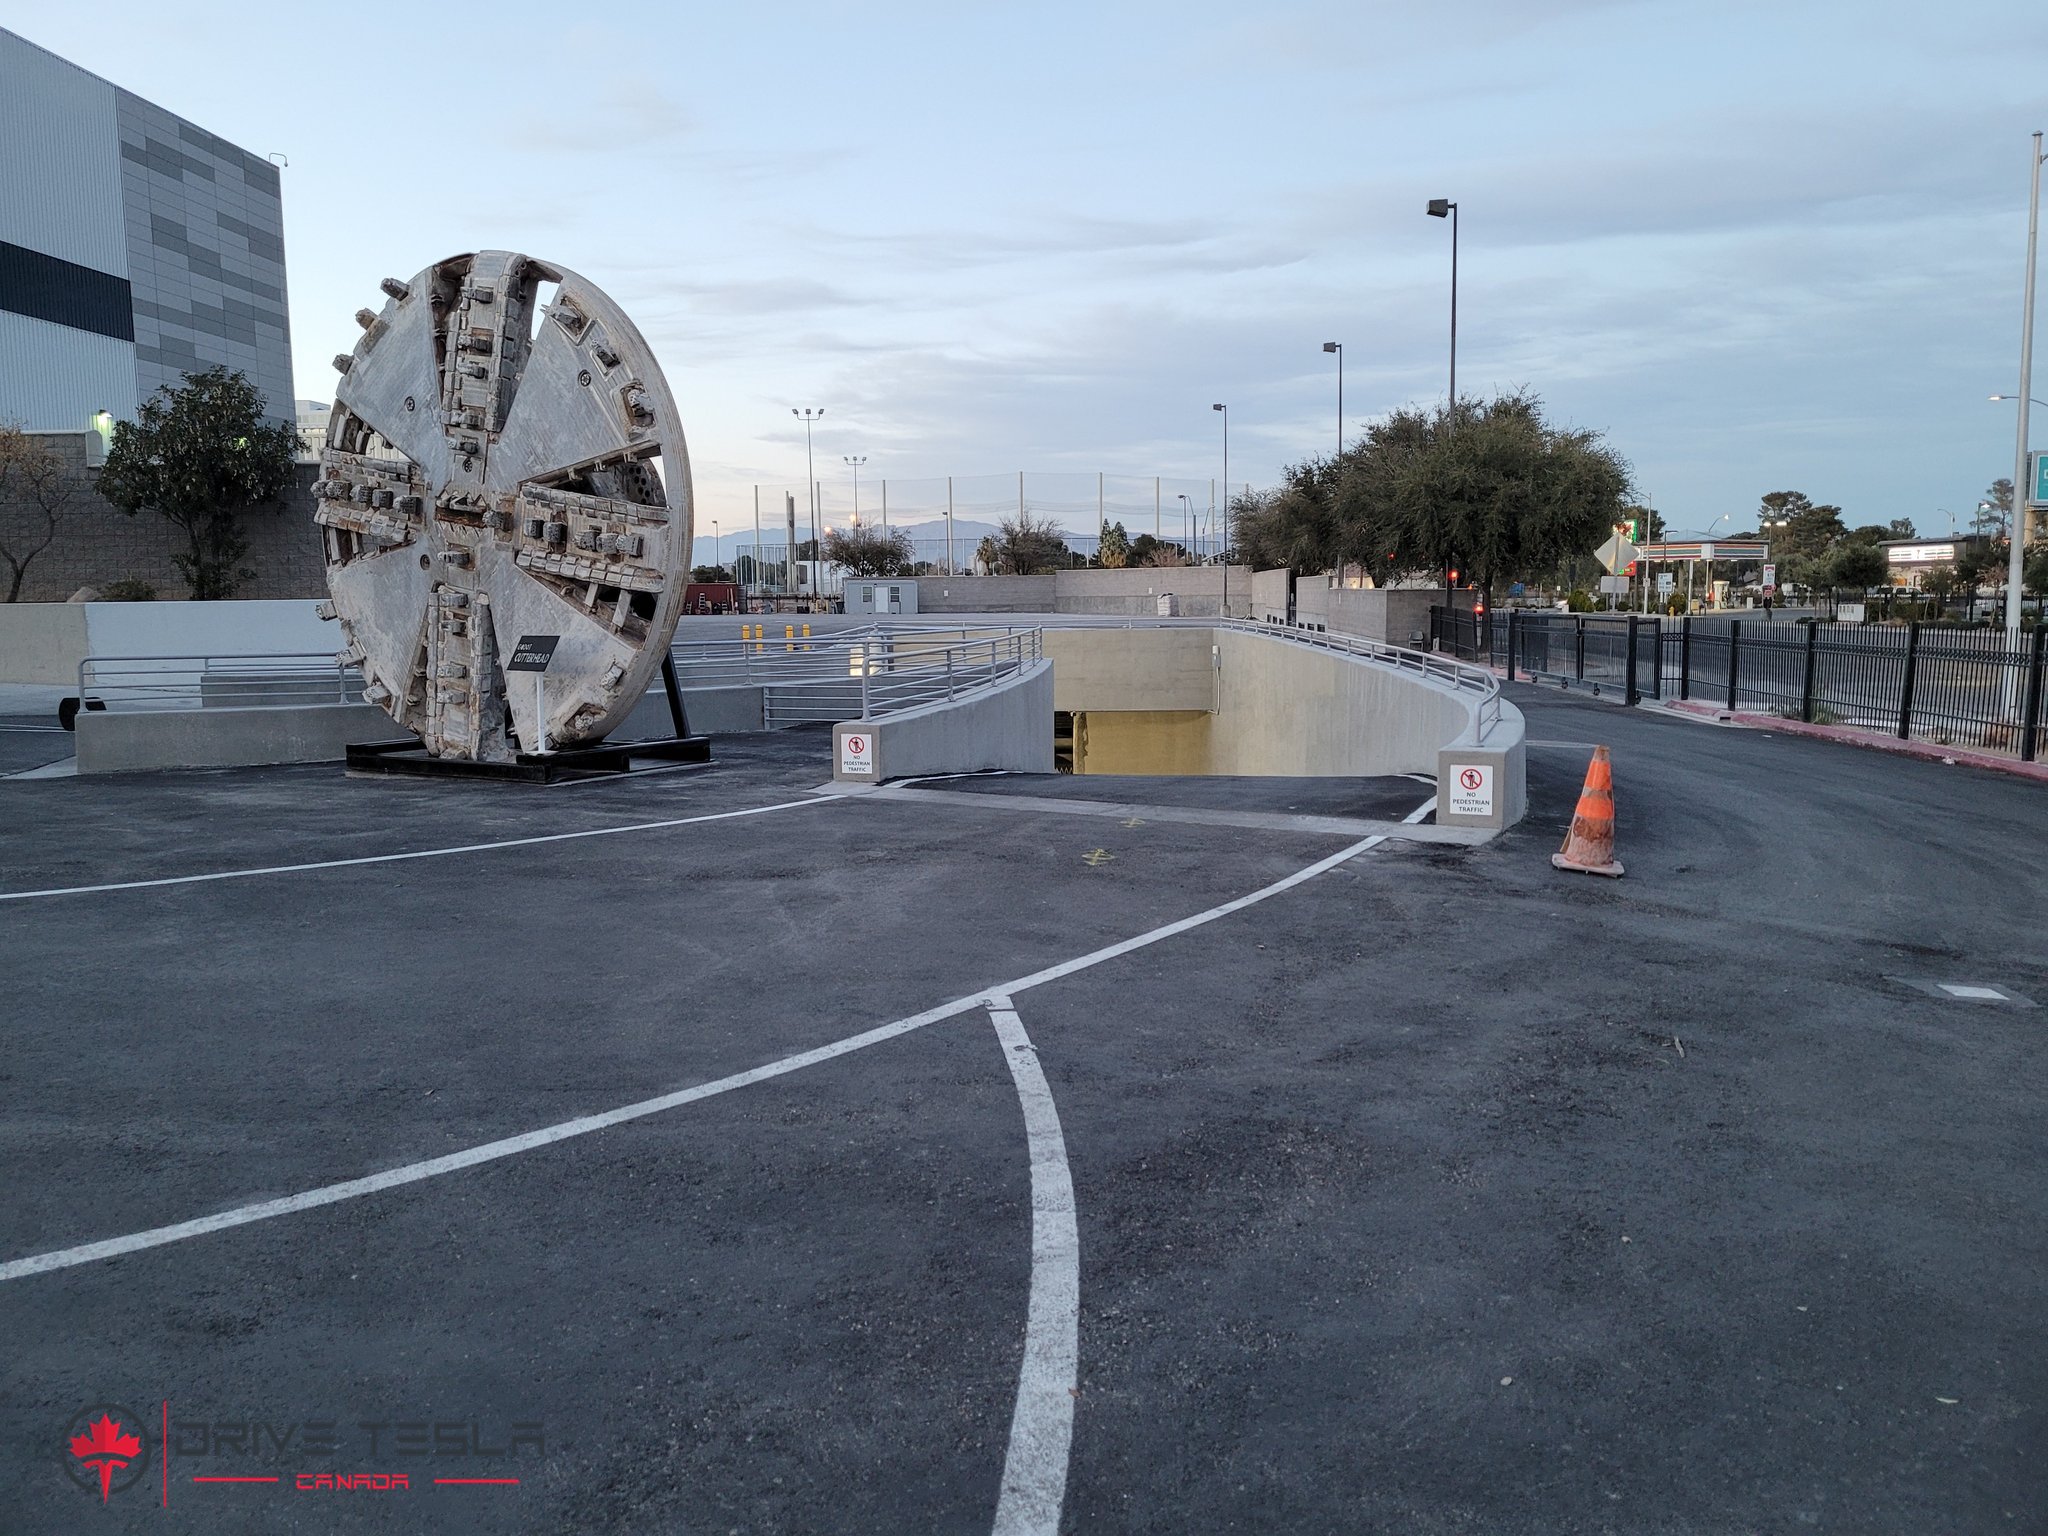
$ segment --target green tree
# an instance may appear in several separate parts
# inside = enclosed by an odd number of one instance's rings
[[[6,560],[10,582],[5,601],[17,602],[30,564],[54,542],[60,516],[75,500],[76,484],[66,475],[62,457],[40,439],[31,436],[16,425],[0,425],[0,559]]]
[[[1301,576],[1329,569],[1339,563],[1340,530],[1334,499],[1338,467],[1332,460],[1318,459],[1285,468],[1282,484],[1257,497],[1255,505],[1238,513],[1236,543],[1243,559],[1259,569],[1286,568]]]
[[[731,583],[736,579],[732,570],[720,565],[700,565],[692,568],[689,574],[690,582],[697,584]]]
[[[2023,570],[2023,587],[2037,594],[2048,594],[2048,542],[2035,542],[2026,554]]]
[[[1776,563],[1789,565],[1804,559],[1822,559],[1847,534],[1839,506],[1813,503],[1803,492],[1779,491],[1762,496],[1758,515],[1761,534],[1769,542]]]
[[[1035,574],[1058,569],[1069,563],[1071,553],[1066,546],[1063,531],[1050,519],[1037,517],[1026,510],[999,520],[995,540],[999,567],[1004,574]]]
[[[1830,586],[1862,592],[1884,583],[1889,577],[1889,563],[1883,550],[1868,542],[1853,541],[1845,543],[1834,552],[1829,561]]]
[[[1131,543],[1128,533],[1120,521],[1106,525],[1102,530],[1098,553],[1099,564],[1107,569],[1121,569],[1129,563]]]
[[[1982,497],[1974,513],[1971,526],[1974,533],[1995,538],[2005,538],[2009,532],[2014,501],[2014,484],[2010,478],[2001,477],[1993,481]]]
[[[1914,523],[1911,518],[1894,518],[1887,524],[1888,538],[1898,540],[1911,539],[1917,536]]]
[[[914,547],[908,535],[898,530],[885,531],[875,527],[857,525],[851,528],[830,530],[824,539],[826,559],[843,567],[849,575],[866,578],[897,576],[908,573],[914,560]]]
[[[136,422],[119,422],[99,482],[100,495],[126,514],[155,510],[185,534],[187,551],[172,558],[196,600],[226,599],[255,573],[240,566],[250,546],[241,520],[252,510],[275,502],[293,482],[298,435],[294,423],[265,419],[260,395],[241,372],[218,367],[186,376],[182,388],[164,387],[141,405]]]
[[[1189,564],[1185,549],[1180,544],[1160,540],[1152,534],[1141,532],[1131,543],[1128,564],[1133,567],[1151,567],[1163,564],[1181,566]],[[1162,561],[1161,555],[1169,557]]]
[[[1538,397],[1523,393],[1460,404],[1454,428],[1445,411],[1408,423],[1400,412],[1368,432],[1364,449],[1371,452],[1381,425],[1394,429],[1386,435],[1391,454],[1386,527],[1395,537],[1383,542],[1390,563],[1434,571],[1458,568],[1488,591],[1499,582],[1555,568],[1592,550],[1621,519],[1629,486],[1628,465],[1592,431],[1554,427],[1543,419]]]

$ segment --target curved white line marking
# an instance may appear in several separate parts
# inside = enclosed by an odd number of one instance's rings
[[[1024,1350],[993,1536],[1057,1536],[1069,1464],[1078,1377],[1079,1260],[1074,1193],[1059,1116],[1034,1048],[1007,995],[989,998],[989,1015],[1005,1055],[1022,1109],[1029,1151],[1032,1207],[1032,1264]]]
[[[279,866],[271,866],[155,879],[5,893],[0,893],[0,902],[160,887],[432,858],[675,827],[754,816],[833,802],[837,797],[813,796],[798,800],[726,812],[451,847]]]
[[[987,1004],[989,999],[1045,984],[1204,925],[1285,892],[1386,841],[1382,834],[1357,842],[1245,896],[1109,946],[825,1045],[708,1083],[375,1174],[162,1227],[0,1263],[1,1282],[131,1253],[424,1180],[607,1128],[779,1076],[871,1046]],[[1433,796],[1406,819],[1419,820],[1435,808]]]

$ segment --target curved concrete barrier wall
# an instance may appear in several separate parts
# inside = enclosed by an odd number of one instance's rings
[[[973,693],[889,715],[879,720],[841,722],[834,727],[833,779],[848,784],[879,783],[887,779],[999,769],[1047,774],[1054,770],[1053,743],[1054,668],[1043,658],[1013,676]],[[868,737],[871,745],[859,757],[871,771],[848,772],[845,739],[850,733]]]
[[[1054,708],[1083,714],[1113,732],[1118,716],[1171,721],[1170,759],[1141,770],[1256,776],[1378,776],[1424,773],[1439,782],[1439,824],[1498,829],[1514,824],[1526,811],[1523,720],[1505,700],[1486,703],[1479,693],[1412,671],[1277,635],[1237,629],[1160,627],[1124,629],[1048,628],[1043,651],[1055,664]]]

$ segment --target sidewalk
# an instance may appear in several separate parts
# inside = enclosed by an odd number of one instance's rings
[[[1855,727],[1812,724],[1775,715],[1726,708],[1692,700],[1643,700],[1642,707],[1738,726],[1833,741],[1889,753],[1950,764],[1983,768],[2048,783],[2048,763],[2026,761],[1996,752],[1905,739]]]

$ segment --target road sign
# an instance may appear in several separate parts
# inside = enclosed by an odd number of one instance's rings
[[[510,659],[505,666],[505,671],[542,673],[547,671],[561,636],[553,634],[521,636],[514,648]]]
[[[1657,587],[1660,594],[1670,594],[1674,588],[1675,584],[1675,577],[1673,573],[1663,572],[1657,575]]]
[[[873,737],[865,733],[848,732],[840,738],[840,772],[850,775],[872,775],[874,771]]]
[[[1495,814],[1495,791],[1494,768],[1490,765],[1465,765],[1451,764],[1449,771],[1449,814],[1488,817]]]
[[[2030,506],[2048,506],[2048,451],[2039,451],[2031,454],[2030,493],[2028,499]]]
[[[1605,569],[1611,572],[1617,571],[1641,558],[1641,551],[1617,532],[1598,550],[1596,556]]]
[[[1773,563],[1762,566],[1761,584],[1766,588],[1775,588],[1777,584],[1777,566]]]
[[[1598,590],[1602,595],[1617,596],[1626,595],[1630,589],[1630,582],[1626,576],[1602,576],[1598,581]]]

